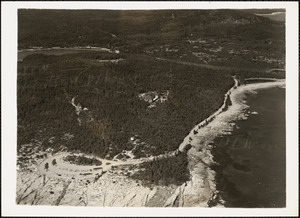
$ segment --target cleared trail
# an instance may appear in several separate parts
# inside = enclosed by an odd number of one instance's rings
[[[186,65],[193,66],[195,66],[208,69],[219,70],[230,70],[234,72],[237,72],[243,70],[255,72],[265,72],[270,73],[274,71],[286,71],[283,69],[273,69],[269,70],[263,69],[257,69],[253,70],[253,68],[243,67],[236,67],[224,66],[205,64],[197,63],[185,61],[174,59],[162,58],[156,57],[155,59],[160,61],[164,61],[174,63]]]
[[[142,162],[142,160],[121,161],[115,161],[98,158],[93,156],[92,158],[96,158],[102,162],[102,164],[98,166],[94,165],[80,165],[72,164],[63,160],[63,159],[69,155],[73,154],[69,152],[63,152],[50,157],[49,157],[39,164],[38,168],[40,173],[48,176],[49,177],[68,179],[92,179],[98,176],[100,176],[105,172],[112,169],[113,167],[130,165],[134,165],[138,164]],[[56,164],[52,164],[55,159]],[[47,163],[48,163],[48,167],[45,167]],[[81,155],[80,153],[76,155]]]

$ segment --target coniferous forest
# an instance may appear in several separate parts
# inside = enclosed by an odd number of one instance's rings
[[[266,77],[285,78],[284,71],[267,71],[267,69],[285,68],[285,23],[254,15],[250,10],[175,10],[144,11],[56,10],[22,10],[18,12],[18,49],[44,48],[101,47],[120,52],[88,51],[59,55],[48,55],[37,52],[24,58],[18,62],[17,83],[18,127],[18,147],[39,140],[43,149],[52,148],[56,151],[63,149],[73,152],[81,152],[111,159],[124,150],[133,152],[136,158],[160,154],[177,149],[184,138],[195,125],[209,116],[222,105],[225,93],[235,84],[231,76],[236,76],[243,84],[244,78],[257,77]],[[180,162],[184,169],[176,173],[184,172],[184,179],[187,165],[186,158],[180,157],[168,160],[172,165]],[[146,168],[154,169],[164,163],[158,162],[144,164]],[[171,181],[166,172],[161,174],[167,183]],[[153,176],[148,179],[157,182],[161,179]]]

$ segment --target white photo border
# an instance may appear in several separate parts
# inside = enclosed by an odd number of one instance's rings
[[[1,170],[1,184],[2,192],[1,196],[2,212],[2,216],[131,216],[182,216],[186,217],[195,216],[298,216],[298,195],[299,191],[298,172],[298,153],[299,149],[298,134],[298,80],[298,63],[299,57],[298,50],[299,46],[298,41],[299,37],[298,20],[298,2],[285,2],[281,1],[273,2],[235,2],[231,1],[221,2],[138,2],[86,2],[82,1],[70,2],[61,2],[38,1],[34,2],[1,2],[1,9],[1,78],[2,96],[1,94],[2,114],[2,136],[1,157],[2,161]],[[102,207],[81,207],[61,206],[57,207],[49,206],[30,206],[16,205],[15,201],[16,187],[16,149],[17,115],[16,95],[17,49],[17,10],[21,8],[58,9],[109,9],[120,10],[139,9],[214,9],[225,8],[229,9],[264,8],[286,8],[286,113],[287,159],[287,207],[275,209],[243,209],[221,208],[126,208]]]

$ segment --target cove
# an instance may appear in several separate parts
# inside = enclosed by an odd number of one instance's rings
[[[225,207],[258,208],[272,208],[285,207],[286,203],[286,155],[285,132],[285,88],[273,87],[274,88],[262,89],[250,94],[246,94],[245,104],[249,106],[242,111],[245,118],[231,121],[233,127],[230,131],[231,134],[222,135],[214,139],[213,144],[212,152],[214,163],[212,169],[216,172],[216,176],[215,180],[217,189]]]

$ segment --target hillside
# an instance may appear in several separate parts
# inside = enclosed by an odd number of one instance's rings
[[[124,44],[128,44],[127,38],[140,39],[144,37],[149,40],[159,39],[160,41],[169,40],[181,40],[188,39],[192,33],[194,37],[226,37],[234,36],[243,40],[269,38],[282,39],[284,32],[280,24],[273,22],[266,18],[260,17],[242,10],[188,10],[126,11],[102,10],[28,10],[20,9],[18,17],[19,27],[19,47],[32,46],[40,46],[49,47],[53,46],[88,45],[92,45],[103,46],[106,42],[113,45]],[[250,37],[247,32],[241,32],[237,35],[235,33],[244,28],[253,34]],[[219,27],[218,31],[212,31],[214,27]],[[274,27],[266,30],[265,26],[272,26]],[[239,24],[230,26],[228,24]],[[254,29],[252,25],[257,25]],[[147,43],[143,41],[139,43]],[[219,34],[222,32],[226,34]]]
[[[42,150],[52,149],[53,153],[60,151],[80,152],[108,159],[127,159],[129,152],[135,158],[157,155],[176,150],[187,134],[195,125],[209,116],[222,105],[225,93],[231,88],[234,82],[232,76],[236,76],[241,82],[247,77],[273,77],[284,78],[284,72],[266,72],[267,69],[285,68],[285,24],[268,19],[243,10],[174,10],[140,11],[60,10],[29,10],[21,9],[18,15],[18,49],[38,47],[43,48],[85,46],[101,47],[119,50],[120,54],[101,51],[87,51],[74,54],[63,54],[55,55],[35,54],[26,56],[23,60],[18,62],[17,100],[18,108],[18,153],[27,144]],[[185,167],[178,174],[187,169],[186,159],[179,157]],[[155,168],[163,163],[159,161],[148,168]],[[160,179],[155,175],[155,182]],[[170,162],[177,162],[171,158]]]
[[[34,136],[37,129],[41,130],[41,134],[46,146],[54,146],[45,139],[53,136],[58,140],[54,145],[60,145],[59,139],[66,131],[75,137],[64,145],[70,149],[93,153],[103,157],[108,154],[112,157],[123,150],[133,149],[133,145],[129,139],[137,134],[145,144],[140,145],[136,155],[143,156],[142,149],[148,155],[158,154],[162,152],[176,149],[188,130],[195,124],[206,117],[220,106],[223,100],[223,93],[227,91],[233,83],[230,75],[221,72],[210,70],[200,70],[196,67],[161,62],[158,66],[155,60],[138,59],[128,56],[125,60],[117,64],[102,64],[96,61],[101,55],[92,54],[86,55],[77,55],[52,56],[37,55],[27,57],[18,67],[18,118],[20,127],[18,132],[20,144],[29,143]],[[139,94],[153,92],[168,94],[166,102],[158,103],[156,107],[149,107],[149,103],[139,98]],[[77,114],[74,106],[79,104],[86,109]],[[74,97],[73,106],[71,102]]]
[[[33,47],[49,47],[58,46],[62,47],[83,46],[94,46],[112,48],[117,48],[122,53],[135,53],[186,60],[205,64],[224,65],[236,65],[260,68],[268,66],[272,68],[282,68],[285,63],[285,27],[284,23],[273,21],[267,18],[242,10],[168,10],[144,11],[86,10],[19,10],[18,20],[19,24],[18,39],[18,49]]]

